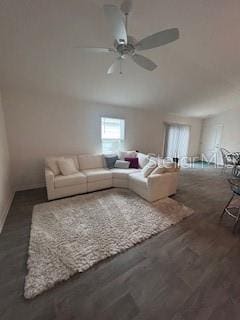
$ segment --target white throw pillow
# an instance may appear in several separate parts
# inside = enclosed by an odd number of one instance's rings
[[[66,176],[74,174],[78,172],[79,172],[76,167],[73,159],[69,158],[67,159],[63,158],[65,159],[58,160],[58,162],[59,168],[62,174],[62,175]]]
[[[168,172],[168,173],[177,171],[178,169],[178,165],[177,163],[172,161],[168,159],[158,159],[158,166],[162,168],[163,168],[164,173]]]
[[[157,167],[157,163],[154,161],[150,160],[144,167],[142,170],[142,172],[145,178],[149,176],[153,170]]]
[[[115,163],[114,167],[116,168],[123,169],[128,169],[130,165],[130,162],[128,161],[121,160],[117,160]]]
[[[137,156],[137,155],[136,151],[120,151],[119,156],[120,160],[124,160],[126,158],[136,158]]]
[[[157,166],[151,173],[150,175],[159,174],[165,173],[165,168],[160,166]]]
[[[146,155],[142,153],[137,153],[137,155],[139,162],[139,166],[140,168],[144,168],[147,164],[149,161],[149,157]]]
[[[58,164],[58,160],[61,160],[65,158],[62,157],[50,157],[45,159],[45,163],[46,167],[50,169],[54,174],[56,177],[56,175],[60,175],[60,169]]]
[[[175,172],[178,166],[177,163],[171,161],[166,159],[161,159],[161,163],[160,166],[163,167],[164,167],[164,172],[168,173]]]

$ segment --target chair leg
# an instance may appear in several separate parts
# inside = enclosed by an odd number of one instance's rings
[[[221,222],[223,217],[225,213],[226,208],[227,208],[233,199],[234,198],[234,194],[232,194],[232,196],[225,207],[224,208],[224,209],[220,217],[219,222]]]
[[[226,164],[224,162],[222,169],[222,174],[225,174],[226,172]]]
[[[235,233],[237,228],[238,222],[239,224],[240,216],[240,208],[239,208],[237,217],[235,221],[235,223],[233,229],[233,233]]]

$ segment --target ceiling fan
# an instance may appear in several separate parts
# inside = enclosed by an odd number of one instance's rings
[[[153,34],[139,41],[138,41],[133,37],[128,34],[128,16],[132,9],[132,0],[124,0],[120,8],[114,5],[104,5],[103,8],[105,15],[111,29],[114,39],[114,43],[113,48],[83,48],[86,50],[94,52],[115,54],[116,60],[110,67],[106,73],[111,74],[120,69],[120,74],[122,74],[122,61],[129,57],[138,65],[143,68],[149,71],[152,71],[157,68],[157,64],[152,61],[144,56],[137,53],[138,51],[142,51],[158,47],[167,44],[176,40],[179,38],[179,30],[176,28],[167,29]],[[123,14],[126,17],[124,22]]]

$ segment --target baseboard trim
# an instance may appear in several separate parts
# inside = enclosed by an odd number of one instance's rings
[[[45,187],[45,184],[44,183],[40,183],[38,184],[28,185],[24,186],[23,184],[23,186],[19,186],[15,188],[15,192],[20,191],[24,191],[34,189],[41,188]]]
[[[0,235],[3,229],[4,225],[4,224],[6,220],[8,213],[14,198],[15,192],[12,192],[9,198],[5,207],[1,213],[0,216]]]

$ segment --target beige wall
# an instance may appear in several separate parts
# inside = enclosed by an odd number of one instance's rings
[[[12,200],[13,194],[11,190],[10,183],[10,164],[7,139],[6,131],[4,114],[1,101],[1,95],[0,97],[0,232],[1,232],[8,210]]]
[[[201,120],[180,118],[173,116],[169,116],[165,117],[154,111],[130,108],[124,108],[80,102],[70,98],[64,98],[42,95],[42,96],[9,92],[4,95],[4,107],[5,107],[11,158],[11,164],[13,181],[12,182],[16,189],[22,189],[40,186],[44,183],[43,166],[43,158],[47,155],[52,155],[87,153],[101,152],[100,129],[100,116],[120,117],[126,119],[126,138],[125,149],[135,149],[145,152],[161,153],[163,149],[164,129],[164,121],[186,123],[191,125],[192,131],[189,152],[190,155],[195,155],[199,153],[199,143],[201,127]]]

